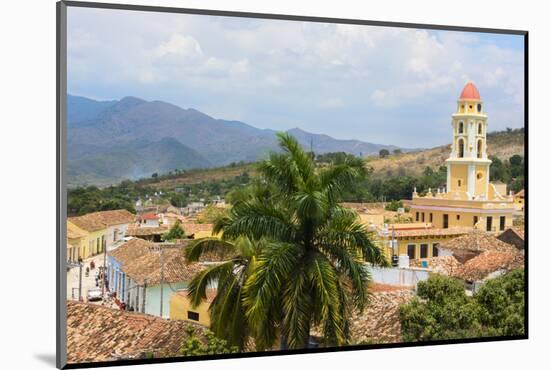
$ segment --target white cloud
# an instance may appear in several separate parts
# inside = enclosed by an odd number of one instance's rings
[[[173,34],[169,40],[160,44],[155,50],[155,56],[160,58],[164,57],[168,55],[175,55],[180,56],[184,58],[199,58],[203,56],[203,53],[199,43],[197,40],[190,36],[178,34]]]
[[[477,34],[458,32],[443,32],[398,28],[213,17],[173,14],[130,12],[71,8],[69,14],[69,90],[75,93],[108,98],[121,98],[118,94],[170,101],[185,107],[212,108],[220,118],[239,118],[256,125],[279,129],[299,121],[307,129],[322,125],[328,134],[339,135],[351,134],[358,126],[364,131],[363,140],[392,131],[404,124],[402,119],[422,121],[431,126],[442,117],[450,117],[455,100],[467,79],[474,80],[496,117],[506,117],[509,125],[521,126],[523,111],[523,67],[522,52],[493,44]],[[422,107],[423,117],[410,113],[414,107]],[[324,111],[333,112],[342,122],[332,125],[333,117]],[[430,117],[425,117],[426,107],[434,110]],[[497,118],[491,127],[500,127]],[[411,137],[402,140],[415,140]]]

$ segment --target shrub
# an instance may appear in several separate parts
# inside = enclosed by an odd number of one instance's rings
[[[418,341],[454,339],[506,335],[519,335],[524,334],[524,276],[522,269],[511,272],[496,279],[488,281],[473,298],[466,296],[463,282],[452,278],[440,275],[433,275],[426,281],[418,283],[417,296],[407,304],[400,307],[400,314],[403,341]]]

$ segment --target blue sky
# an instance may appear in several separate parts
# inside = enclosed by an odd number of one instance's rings
[[[340,139],[354,139],[410,147],[429,147],[448,143],[451,137],[450,120],[463,85],[470,79],[478,86],[488,114],[490,131],[523,126],[524,102],[523,40],[522,36],[348,25],[125,11],[101,9],[68,8],[68,93],[102,100],[119,99],[125,96],[136,96],[148,100],[162,100],[187,108],[192,107],[217,118],[240,120],[257,127],[283,130],[298,127],[311,132],[327,134]]]

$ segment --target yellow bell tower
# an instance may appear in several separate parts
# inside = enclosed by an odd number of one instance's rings
[[[491,162],[487,157],[486,137],[487,127],[487,116],[484,112],[484,107],[478,90],[472,82],[467,82],[457,102],[457,111],[452,116],[453,141],[451,155],[446,161],[447,169],[447,192],[456,193],[463,198],[484,200],[488,198],[489,184],[489,167]]]

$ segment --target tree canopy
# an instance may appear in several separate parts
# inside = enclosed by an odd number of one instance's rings
[[[403,341],[417,341],[438,340],[524,334],[524,269],[518,269],[485,283],[473,298],[465,294],[463,281],[440,275],[434,275],[427,280],[418,284],[417,296],[409,303],[400,308]]]

